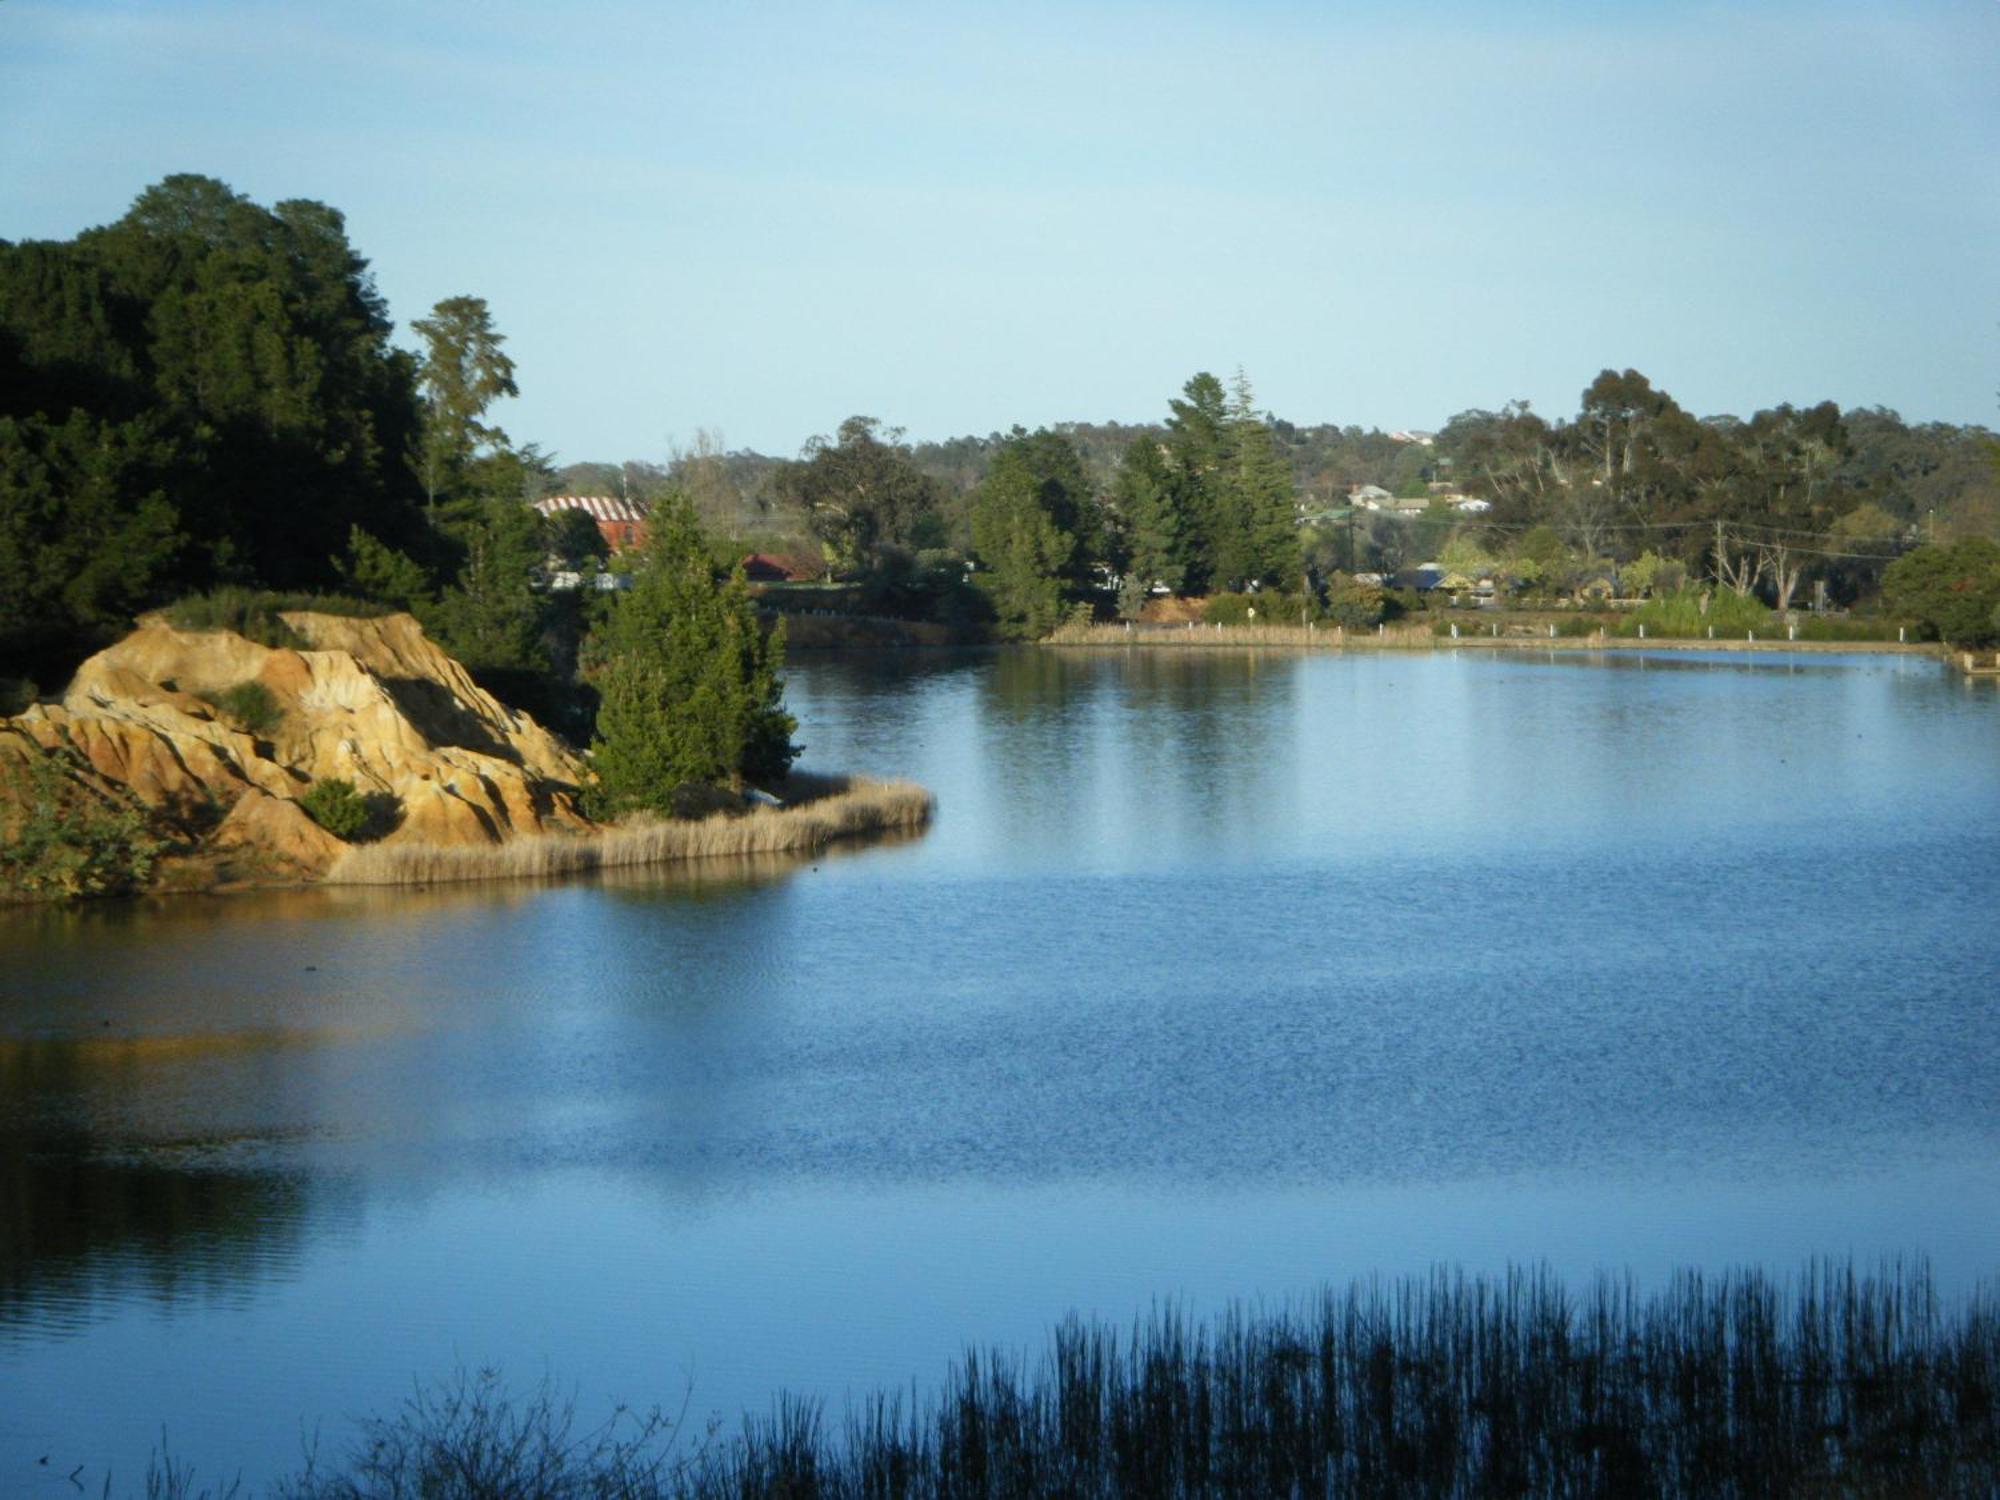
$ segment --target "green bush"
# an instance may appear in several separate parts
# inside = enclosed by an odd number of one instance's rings
[[[1882,576],[1882,595],[1889,608],[1915,621],[1927,635],[1961,647],[1976,648],[2000,643],[2000,542],[1976,536],[1944,546],[1923,546],[1891,563]]]
[[[300,807],[323,829],[346,842],[365,843],[381,837],[394,827],[400,815],[400,804],[393,795],[385,793],[360,794],[345,778],[325,778],[316,782],[299,800]]]
[[[0,895],[31,898],[71,898],[122,893],[145,885],[165,844],[153,834],[150,817],[135,801],[103,795],[78,778],[85,764],[71,751],[44,752],[31,746],[25,759],[0,761]]]
[[[1381,588],[1337,575],[1328,585],[1323,616],[1336,625],[1349,630],[1370,630],[1385,619],[1390,603]]]
[[[0,677],[0,717],[12,716],[23,712],[39,699],[39,689],[34,682],[25,678]]]
[[[251,735],[261,737],[268,736],[283,720],[283,712],[270,692],[261,682],[252,680],[238,683],[216,693],[200,695],[235,725]]]

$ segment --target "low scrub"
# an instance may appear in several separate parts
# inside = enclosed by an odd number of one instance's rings
[[[1303,626],[1319,619],[1322,612],[1315,602],[1273,591],[1252,594],[1224,592],[1210,596],[1202,605],[1201,618],[1204,623],[1226,625],[1288,625]]]
[[[145,886],[166,846],[143,807],[116,788],[97,785],[81,758],[69,750],[46,751],[22,738],[0,749],[0,900],[58,900],[125,893]]]
[[[396,612],[393,606],[339,595],[284,593],[225,586],[204,594],[185,597],[167,606],[163,614],[175,628],[192,631],[228,630],[272,648],[307,649],[310,643],[282,619],[283,612],[311,612],[369,619]]]
[[[270,692],[261,682],[252,680],[238,683],[214,693],[200,695],[228,720],[249,734],[260,737],[268,736],[282,722],[283,712]]]
[[[859,781],[829,784],[809,783],[813,799],[780,808],[761,807],[742,813],[718,813],[693,822],[642,816],[580,836],[555,834],[517,838],[498,845],[449,846],[397,843],[354,849],[343,856],[326,877],[330,883],[376,885],[569,876],[602,870],[714,858],[780,853],[810,854],[840,839],[923,826],[935,807],[928,791],[911,783]]]

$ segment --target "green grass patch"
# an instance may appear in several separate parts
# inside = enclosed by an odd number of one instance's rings
[[[1755,596],[1740,596],[1728,590],[1709,591],[1684,589],[1654,597],[1618,621],[1616,633],[1622,637],[1637,637],[1642,625],[1647,638],[1675,639],[1706,639],[1711,629],[1717,639],[1743,638],[1754,631],[1761,639],[1784,633],[1772,613]]]

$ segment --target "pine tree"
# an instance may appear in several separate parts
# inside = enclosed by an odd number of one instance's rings
[[[1030,637],[1044,635],[1059,622],[1065,590],[1086,588],[1100,519],[1078,454],[1066,436],[1044,430],[1029,434],[1018,427],[996,455],[990,471],[972,498],[970,519],[974,550],[985,569],[978,580],[1002,625],[1011,632]]]
[[[1183,398],[1170,401],[1167,444],[1167,466],[1176,505],[1185,525],[1184,588],[1190,593],[1203,593],[1220,574],[1217,555],[1227,529],[1222,511],[1221,480],[1229,458],[1230,432],[1225,394],[1219,379],[1207,372],[1199,372],[1184,385]]]
[[[1295,490],[1289,465],[1278,450],[1271,429],[1255,409],[1248,380],[1239,369],[1234,381],[1229,414],[1229,467],[1222,487],[1227,498],[1223,507],[1231,527],[1230,567],[1217,569],[1230,584],[1258,583],[1282,587],[1299,579],[1303,567],[1297,531]]]
[[[790,739],[797,723],[782,708],[782,631],[762,632],[740,569],[718,579],[686,497],[678,496],[656,507],[635,583],[591,642],[599,664],[593,675],[601,696],[593,755],[599,778],[599,805],[610,814],[644,810],[672,815],[677,791],[687,785],[732,786],[784,777],[798,751]]]
[[[1147,589],[1157,581],[1176,593],[1181,592],[1188,570],[1189,521],[1183,508],[1183,499],[1157,440],[1147,435],[1133,440],[1123,456],[1113,488],[1113,502],[1123,522],[1129,545],[1128,575],[1137,577]]]

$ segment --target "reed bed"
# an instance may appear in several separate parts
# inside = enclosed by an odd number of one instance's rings
[[[1577,1294],[1544,1269],[1361,1284],[1277,1311],[1236,1309],[1203,1324],[1165,1306],[1124,1333],[1100,1323],[1065,1322],[1037,1364],[1010,1355],[967,1354],[924,1406],[881,1394],[855,1408],[835,1430],[816,1403],[784,1397],[733,1438],[676,1439],[654,1417],[635,1441],[579,1440],[560,1405],[511,1405],[492,1389],[477,1412],[416,1401],[400,1416],[364,1424],[353,1475],[327,1470],[283,1489],[300,1500],[476,1492],[417,1480],[462,1469],[452,1454],[537,1452],[536,1488],[489,1471],[476,1494],[807,1500],[954,1500],[958,1497],[1515,1497],[1990,1496],[2000,1492],[2000,1321],[1990,1289],[1946,1307],[1923,1266],[1890,1265],[1871,1275],[1828,1262],[1787,1283],[1758,1273],[1680,1274],[1659,1294],[1642,1297],[1629,1280],[1601,1279]]]
[[[779,808],[760,807],[741,813],[721,813],[697,820],[638,818],[583,834],[522,836],[497,845],[451,846],[405,843],[361,845],[344,852],[326,876],[327,883],[355,885],[415,884],[571,876],[604,870],[698,860],[781,854],[808,855],[838,840],[922,827],[931,818],[935,804],[927,790],[910,782],[858,780],[813,784],[817,796]]]

